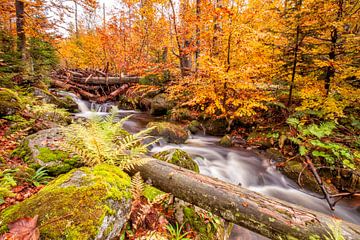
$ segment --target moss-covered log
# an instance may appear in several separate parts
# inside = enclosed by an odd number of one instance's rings
[[[343,221],[339,222],[333,218],[325,214],[303,208],[272,197],[262,195],[258,193],[224,182],[220,180],[198,174],[193,172],[159,160],[151,160],[144,165],[136,167],[135,171],[139,171],[144,180],[151,179],[152,184],[156,187],[177,197],[214,213],[229,221],[244,227],[272,239],[324,239],[329,236],[332,232],[331,228],[336,224],[340,224],[340,229],[345,239],[360,239],[360,226]]]

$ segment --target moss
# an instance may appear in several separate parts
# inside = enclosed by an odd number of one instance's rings
[[[200,240],[207,240],[216,239],[216,236],[217,230],[211,222],[205,222],[203,218],[198,215],[195,210],[194,207],[184,207],[183,211],[184,215],[184,219],[185,223],[189,224],[191,228],[198,232]]]
[[[198,165],[185,151],[178,149],[171,149],[162,152],[156,153],[158,154],[153,155],[153,157],[162,161],[168,162],[173,164],[199,173],[199,169]]]
[[[219,144],[225,147],[231,147],[233,144],[232,139],[230,135],[226,135],[220,139]]]
[[[13,157],[17,157],[21,158],[24,162],[29,162],[31,158],[31,150],[28,145],[29,145],[29,141],[27,140],[25,140],[12,152],[11,156]]]
[[[143,196],[149,200],[150,202],[154,200],[157,196],[164,194],[165,194],[165,193],[158,189],[152,186],[148,185],[146,185],[143,192]]]
[[[14,114],[23,108],[23,105],[21,104],[21,100],[17,94],[17,93],[9,89],[3,88],[1,88],[0,91],[0,115],[10,115]]]
[[[130,186],[130,177],[116,167],[102,164],[97,166],[92,169],[86,168],[82,168],[72,171],[67,174],[63,175],[48,185],[37,194],[21,203],[6,209],[2,214],[0,218],[0,232],[6,231],[7,224],[21,217],[39,215],[39,225],[43,226],[40,230],[42,239],[92,239],[98,232],[104,218],[108,213],[110,208],[113,212],[113,208],[108,199],[117,200],[130,199],[131,195],[128,190]]]
[[[194,134],[195,134],[201,131],[202,130],[202,126],[200,122],[196,120],[193,120],[193,122],[192,120],[188,126],[189,131]]]
[[[37,158],[46,163],[46,162],[61,161],[69,157],[69,154],[63,151],[59,150],[51,150],[50,148],[44,147],[40,147],[39,149],[38,147],[39,153],[37,157]]]
[[[55,162],[59,163],[54,165],[50,165],[46,167],[50,175],[55,176],[59,175],[60,174],[68,172],[74,168],[82,166],[82,163],[79,157],[75,155],[75,156],[67,152],[59,150],[51,150],[50,148],[46,147],[39,147],[38,150],[39,150],[39,154],[37,156],[38,159],[45,163]]]

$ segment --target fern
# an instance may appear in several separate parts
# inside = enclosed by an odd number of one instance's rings
[[[143,193],[144,189],[144,183],[142,178],[141,177],[139,172],[138,172],[132,177],[131,186],[131,190],[132,196],[134,200],[139,199],[140,199]]]
[[[319,139],[320,139],[323,137],[331,135],[332,131],[336,128],[336,126],[334,122],[326,122],[324,123],[319,124],[321,125],[312,124],[306,127],[302,132],[304,136],[310,135],[315,136]]]
[[[147,160],[148,146],[154,144],[157,140],[151,142],[145,145],[141,143],[150,137],[146,135],[153,129],[146,129],[137,133],[132,135],[122,128],[124,122],[131,116],[124,118],[117,122],[115,120],[117,110],[115,107],[111,112],[111,114],[104,119],[97,117],[92,118],[89,122],[84,125],[80,124],[73,124],[63,129],[66,141],[62,144],[63,148],[80,156],[86,165],[92,166],[103,162],[115,165],[123,169],[130,169],[137,165],[144,164]]]

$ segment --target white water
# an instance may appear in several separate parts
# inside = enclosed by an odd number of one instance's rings
[[[155,153],[161,151],[172,148],[179,148],[189,153],[196,161],[199,165],[200,171],[202,174],[214,177],[246,188],[266,195],[271,196],[318,211],[355,223],[360,224],[360,209],[347,205],[345,201],[337,204],[335,212],[330,210],[325,200],[313,196],[315,194],[299,189],[297,184],[283,175],[272,166],[268,159],[263,159],[253,152],[245,150],[232,148],[225,148],[218,145],[219,138],[208,136],[192,136],[185,144],[179,145],[164,143],[151,149],[151,153]],[[135,111],[119,110],[119,116],[122,117],[133,113],[133,117],[125,123],[124,128],[130,132],[137,132],[144,128],[149,121],[154,121],[154,118],[147,114]],[[90,104],[79,99],[74,95],[69,94],[78,103],[80,112],[77,116],[86,117],[90,117],[93,115],[105,115],[110,108],[111,104],[100,105]],[[265,238],[239,227],[235,227],[231,239],[252,240]]]

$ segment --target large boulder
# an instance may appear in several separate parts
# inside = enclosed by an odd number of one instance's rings
[[[160,136],[168,142],[173,143],[179,144],[183,143],[187,140],[189,136],[187,131],[182,127],[172,123],[168,122],[151,122],[146,126],[149,128],[154,127],[154,129],[151,133],[151,134],[156,136]]]
[[[19,98],[16,93],[12,91],[9,89],[4,88],[0,88],[0,116],[3,115],[3,116],[10,115],[14,114],[21,110],[23,107]]]
[[[60,143],[65,138],[60,128],[54,128],[40,131],[35,134],[28,136],[23,142],[20,147],[15,150],[12,154],[20,157],[26,161],[30,166],[34,168],[45,167],[48,171],[49,175],[56,176],[60,174],[65,173],[75,168],[82,166],[82,163],[79,157],[71,153],[61,150]]]
[[[19,218],[39,216],[38,223],[40,227],[40,233],[41,239],[80,239],[84,240],[91,239],[97,240],[108,239],[114,239],[119,236],[121,230],[128,219],[131,208],[130,177],[118,168],[113,166],[101,164],[93,168],[84,167],[79,169],[75,169],[52,182],[35,195],[28,199],[3,211],[0,217],[0,233],[7,231],[7,225]]]
[[[188,126],[189,131],[194,134],[201,132],[204,132],[204,130],[201,123],[199,121],[195,120],[194,120],[190,122]]]
[[[151,105],[150,114],[152,115],[159,116],[167,114],[168,112],[174,105],[173,101],[170,100],[167,94],[164,93],[156,95],[153,99],[152,98]]]
[[[159,152],[153,155],[154,158],[182,167],[196,172],[199,173],[199,168],[197,163],[190,157],[188,153],[180,149],[172,149],[160,152]]]
[[[75,112],[78,110],[78,106],[76,102],[69,96],[56,96],[50,92],[46,90],[38,88],[33,88],[33,94],[43,102],[45,103],[57,105],[55,106],[66,109],[70,111]]]
[[[206,119],[205,121],[204,119],[202,126],[204,127],[207,134],[215,136],[222,136],[227,132],[227,128],[228,124],[226,120],[227,119]]]

